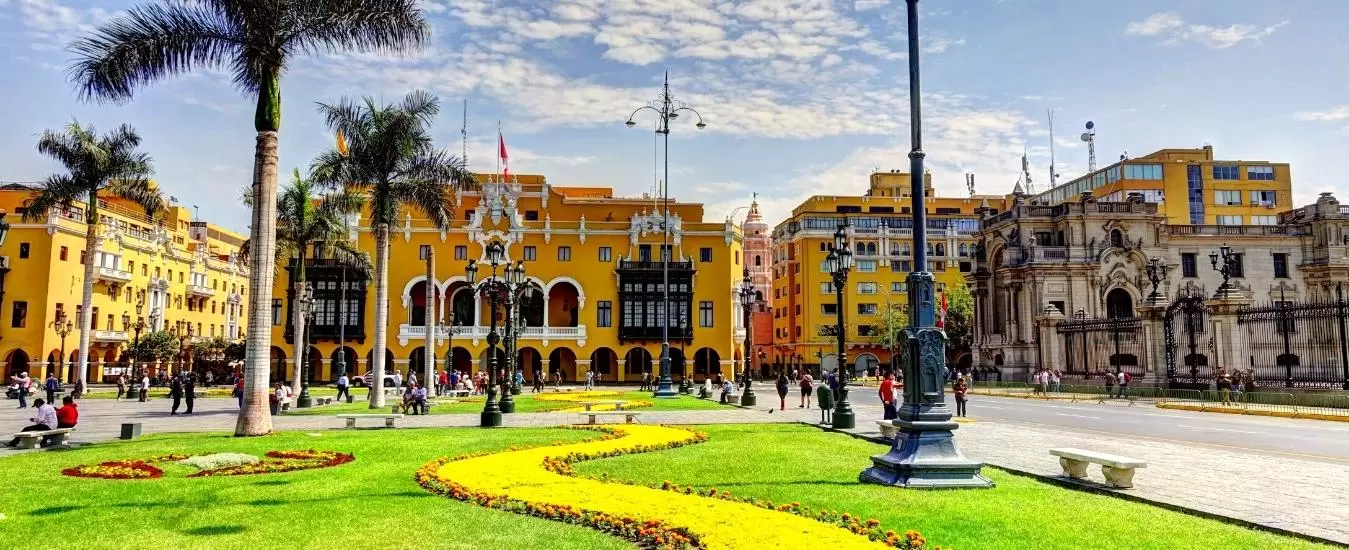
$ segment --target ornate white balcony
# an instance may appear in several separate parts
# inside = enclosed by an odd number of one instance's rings
[[[205,297],[209,298],[215,296],[216,292],[215,290],[203,285],[189,284],[187,287],[187,294],[191,296]]]
[[[132,281],[132,274],[128,271],[121,270],[102,266],[95,266],[94,271],[94,277],[96,281],[100,281],[116,283],[126,283]]]
[[[574,327],[524,327],[521,331],[519,338],[523,340],[542,340],[545,346],[551,341],[575,341],[584,346],[587,336],[586,325]],[[453,338],[460,340],[467,339],[472,340],[475,345],[481,340],[485,340],[490,331],[488,326],[456,326],[452,328]],[[409,340],[426,340],[426,326],[420,325],[401,324],[399,328],[398,338],[401,345],[405,346]],[[443,342],[451,338],[451,327],[445,326],[436,326],[436,337],[438,341]],[[499,334],[502,329],[498,327]]]
[[[130,338],[126,331],[108,330],[93,330],[90,335],[91,340],[98,343],[121,343],[128,342]]]

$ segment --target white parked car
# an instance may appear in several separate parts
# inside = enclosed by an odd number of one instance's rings
[[[352,378],[352,385],[355,387],[366,387],[371,385],[373,381],[373,375],[371,371],[367,371],[364,375]],[[390,375],[386,374],[384,377],[384,388],[390,388],[395,387],[395,383],[394,378]]]

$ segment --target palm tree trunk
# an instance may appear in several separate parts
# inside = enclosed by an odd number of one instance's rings
[[[246,350],[244,400],[236,425],[235,436],[253,436],[269,434],[272,430],[268,396],[268,383],[270,371],[271,303],[275,261],[275,234],[278,154],[278,131],[259,129],[256,142],[253,190],[255,199],[252,213],[250,243],[249,301]]]
[[[96,190],[90,190],[89,199],[86,210],[86,239],[84,275],[82,294],[82,307],[80,311],[77,362],[70,367],[78,371],[77,381],[84,381],[83,387],[88,388],[87,375],[87,362],[91,336],[90,332],[91,322],[93,318],[92,305],[97,243],[98,218]]]
[[[375,263],[376,289],[376,302],[374,326],[374,341],[372,351],[372,379],[370,385],[370,409],[380,409],[385,406],[384,389],[384,364],[387,340],[388,306],[388,271],[389,225],[382,223],[376,226],[375,239],[376,250]]]
[[[293,394],[298,396],[301,392],[302,368],[303,361],[308,351],[303,311],[301,311],[298,300],[304,291],[305,283],[305,274],[303,270],[303,266],[305,259],[305,248],[302,243],[298,248],[298,259],[294,289],[290,302],[290,308],[292,313],[293,331],[293,343],[294,359],[292,389]]]

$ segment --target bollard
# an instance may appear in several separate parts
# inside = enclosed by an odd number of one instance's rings
[[[354,402],[353,399],[355,398],[349,393],[347,394],[346,395],[346,403],[350,404]]]
[[[142,423],[122,423],[121,428],[120,439],[125,440],[135,439],[141,435],[142,427]]]

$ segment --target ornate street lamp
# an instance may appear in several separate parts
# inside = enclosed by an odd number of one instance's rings
[[[1154,256],[1149,259],[1145,267],[1146,275],[1152,286],[1152,291],[1148,297],[1149,304],[1154,304],[1160,300],[1161,296],[1159,290],[1161,282],[1165,280],[1170,266],[1164,262],[1159,258]]]
[[[893,424],[900,429],[888,454],[873,457],[873,466],[862,472],[859,478],[864,482],[911,487],[935,488],[992,487],[992,482],[980,473],[983,464],[966,459],[957,447],[952,431],[958,427],[945,403],[945,350],[947,338],[944,330],[936,326],[935,277],[928,270],[927,256],[924,153],[922,149],[920,76],[919,63],[920,56],[917,0],[907,0],[907,22],[911,145],[910,166],[913,227],[914,271],[908,275],[909,328],[905,330],[904,401]]]
[[[752,351],[752,313],[755,301],[755,289],[747,267],[744,270],[739,290],[740,301],[743,311],[743,326],[745,330],[743,357],[744,387],[740,402],[742,406],[752,407],[756,405],[756,397],[752,389],[752,366],[753,362]]]
[[[706,125],[697,111],[680,102],[674,100],[670,92],[667,70],[661,96],[659,99],[635,110],[625,124],[629,127],[634,127],[636,123],[633,119],[640,111],[649,110],[657,114],[658,118],[656,133],[664,136],[664,180],[662,206],[663,212],[662,232],[663,236],[661,256],[663,281],[662,288],[664,318],[661,322],[662,332],[662,344],[660,362],[660,375],[657,388],[654,395],[659,398],[673,398],[678,396],[677,391],[672,387],[669,330],[671,312],[669,294],[670,231],[669,214],[669,143],[670,121],[678,117],[681,112],[688,112],[697,117],[696,128],[703,129]]]
[[[497,363],[498,345],[501,339],[497,331],[497,307],[503,304],[510,291],[510,287],[505,280],[498,276],[498,270],[501,266],[505,252],[504,246],[498,242],[492,242],[485,247],[485,255],[492,271],[491,276],[479,282],[478,277],[479,268],[475,260],[470,260],[466,268],[467,281],[482,296],[489,300],[491,311],[489,318],[488,351],[487,365],[489,378],[485,405],[480,417],[480,427],[500,427],[502,422],[502,414],[497,398],[498,385],[497,374]],[[508,263],[506,265],[507,276],[513,271]],[[519,276],[523,279],[523,267],[519,271]]]
[[[307,283],[297,301],[302,317],[303,342],[301,342],[300,371],[301,391],[296,401],[296,408],[308,408],[312,406],[312,398],[309,392],[308,373],[310,352],[310,330],[315,312],[315,304],[313,286]]]
[[[1212,267],[1219,272],[1223,279],[1222,283],[1217,290],[1216,296],[1224,297],[1231,289],[1229,280],[1232,275],[1236,274],[1239,268],[1239,254],[1233,254],[1230,247],[1225,244],[1220,246],[1219,251],[1214,251],[1209,254]]]
[[[846,331],[844,321],[844,290],[853,261],[852,251],[847,247],[847,222],[838,225],[826,259],[826,269],[830,272],[836,295],[836,317],[835,334],[837,341],[836,377],[838,386],[835,408],[832,419],[832,426],[837,429],[851,429],[855,427],[855,416],[848,400],[848,383],[850,378],[846,363]]]
[[[520,309],[523,293],[528,289],[524,264],[522,260],[512,265],[508,264],[504,269],[506,294],[505,320],[503,318],[503,330],[505,337],[503,344],[506,367],[503,372],[507,379],[500,381],[503,388],[499,406],[502,414],[515,413],[515,404],[512,396],[521,392],[521,388],[514,382],[516,369],[520,368],[515,362],[516,345],[521,327],[523,313]]]
[[[143,295],[138,297],[137,303],[135,307],[136,315],[136,319],[135,323],[132,327],[134,330],[134,341],[130,355],[130,359],[132,364],[131,374],[134,379],[127,389],[127,400],[139,399],[140,389],[140,365],[138,356],[140,352],[139,343],[139,339],[140,333],[147,327],[144,317],[141,315],[144,305]],[[125,315],[123,319],[128,319]]]
[[[48,366],[49,371],[49,375],[56,374],[59,378],[59,375],[64,366],[64,362],[67,336],[73,331],[73,322],[68,319],[64,310],[58,310],[55,319],[51,324],[56,333],[61,338],[61,349],[57,364]],[[52,370],[54,366],[55,370]]]

